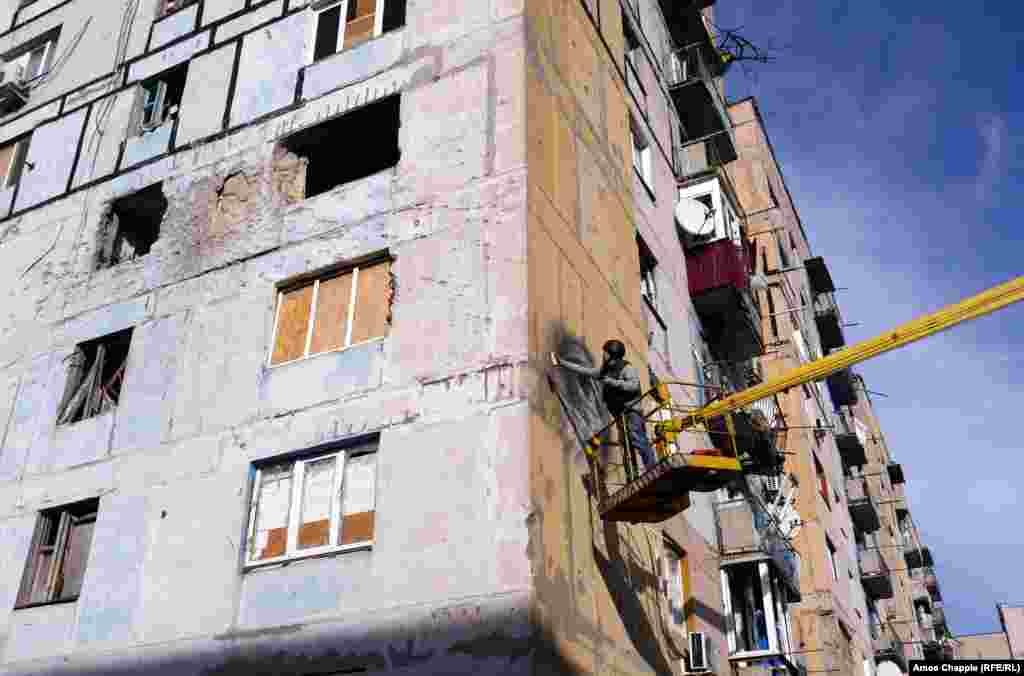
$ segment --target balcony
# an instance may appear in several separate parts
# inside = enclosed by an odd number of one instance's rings
[[[840,313],[832,294],[821,294],[816,296],[813,303],[815,316],[815,321],[818,331],[822,348],[827,353],[832,350],[845,346],[845,340],[842,329],[842,321]]]
[[[867,440],[866,435],[856,424],[852,415],[840,412],[836,412],[833,416],[834,432],[835,441],[845,467],[859,467],[868,463],[865,449]]]
[[[905,484],[905,479],[903,470],[901,464],[890,462],[887,466],[887,470],[890,480],[893,485]]]
[[[690,45],[675,51],[670,56],[666,72],[667,83],[683,128],[681,134],[683,150],[695,145],[703,145],[707,150],[707,168],[728,163],[738,159],[731,120],[727,111],[727,104],[716,78],[722,74],[721,58],[707,35],[695,42],[681,43]],[[692,175],[698,167],[686,168],[685,163],[680,171],[680,177]]]
[[[890,571],[879,549],[858,549],[858,556],[861,572],[861,581],[867,595],[874,599],[889,599],[893,597],[893,589]]]
[[[850,406],[855,405],[858,401],[858,396],[855,385],[852,371],[848,368],[836,372],[826,377],[826,384],[833,402],[836,407],[843,406]]]
[[[904,557],[909,569],[914,569],[933,566],[934,564],[929,548],[925,546],[918,547],[914,539],[907,534],[904,534]]]
[[[836,290],[835,286],[828,269],[822,257],[813,257],[805,260],[803,265],[808,276],[808,280],[811,292],[816,296],[821,294],[832,293]]]
[[[938,584],[937,577],[931,568],[926,568],[923,577],[925,586],[928,590],[933,601],[938,602],[942,601],[941,593]]]
[[[689,289],[694,307],[701,320],[711,347],[722,360],[737,362],[746,360],[761,354],[762,346],[758,315],[753,303],[749,287],[751,272],[750,259],[746,250],[732,239],[725,238],[687,249],[686,256]]]
[[[911,580],[911,599],[914,601],[921,601],[931,604],[931,597],[925,586],[922,575],[914,575]]]
[[[943,604],[941,602],[933,603],[932,617],[933,621],[933,626],[938,634],[942,636],[945,632],[946,626],[946,621]]]
[[[866,478],[860,477],[846,478],[847,505],[855,526],[864,533],[876,532],[880,527],[879,515]]]
[[[883,661],[892,661],[904,672],[908,670],[902,644],[898,635],[892,626],[887,623],[876,624],[872,623],[870,629],[875,660],[877,664]]]
[[[785,583],[793,599],[800,600],[800,563],[799,556],[779,531],[775,523],[759,502],[753,505],[745,498],[714,503],[714,512],[721,557],[737,561],[753,561],[770,560]]]

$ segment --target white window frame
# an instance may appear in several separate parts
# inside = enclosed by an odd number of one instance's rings
[[[362,446],[355,449],[341,449],[336,451],[276,462],[272,457],[256,467],[250,493],[249,519],[245,544],[245,570],[253,569],[322,555],[372,549],[374,539],[343,545],[337,544],[343,516],[341,512],[345,486],[343,482],[345,466],[349,457]],[[293,463],[287,525],[287,540],[284,555],[266,559],[253,559],[253,544],[255,540],[259,500],[263,467],[285,463]],[[298,534],[301,522],[302,491],[306,465],[335,457],[335,473],[332,491],[328,545],[298,549]],[[368,453],[358,452],[355,456],[376,455],[376,449]],[[376,484],[374,490],[374,503],[376,503]],[[375,467],[374,478],[375,485],[377,475]]]
[[[164,111],[166,96],[168,87],[166,81],[158,79],[140,85],[141,90],[140,97],[140,130],[144,132],[153,130],[161,126],[165,121],[165,116]],[[149,95],[149,90],[146,84],[155,84],[155,90],[152,116],[148,120],[146,116],[146,102]]]
[[[833,581],[839,581],[839,568],[836,556],[837,551],[831,539],[826,533],[825,539],[826,551],[830,566]]]
[[[791,653],[791,630],[786,606],[783,600],[783,587],[779,582],[777,572],[772,570],[772,564],[768,561],[763,560],[754,562],[736,562],[732,564],[723,565],[720,570],[720,576],[722,588],[723,610],[727,619],[727,641],[730,658],[758,657]],[[739,650],[736,629],[733,619],[730,569],[735,566],[752,563],[755,565],[760,581],[762,593],[761,610],[764,615],[766,636],[768,640],[768,650]]]
[[[653,181],[653,159],[650,141],[638,122],[631,117],[630,122],[633,151],[632,163],[634,169],[649,192],[654,196]]]
[[[11,68],[16,66],[20,68],[21,73],[20,77],[21,81],[27,84],[31,84],[35,81],[48,73],[52,64],[53,51],[57,42],[57,38],[51,37],[44,42],[33,47],[7,62],[4,68],[8,73]],[[39,64],[38,71],[30,77],[27,75],[27,67],[32,58],[32,54],[37,52],[42,48],[43,54]]]
[[[307,63],[311,64],[315,62],[316,39],[317,30],[322,13],[335,7],[340,7],[338,33],[334,54],[342,53],[345,37],[346,21],[349,3],[357,0],[322,0],[309,3],[309,8],[313,16],[310,24],[311,28]],[[385,0],[376,0],[373,34],[371,40],[383,35],[383,25]],[[325,55],[324,59],[330,57]]]
[[[723,190],[721,185],[717,179],[711,179],[707,181],[679,189],[679,200],[694,199],[710,195],[712,199],[714,234],[708,241],[715,241],[726,238],[732,239],[737,245],[741,245],[738,223],[737,211],[727,193]]]
[[[389,263],[391,259],[383,259],[317,277],[313,283],[313,293],[307,327],[303,355],[294,359],[274,364],[272,362],[279,325],[281,308],[284,294],[303,287],[309,284],[298,284],[281,288],[278,292],[271,340],[267,358],[267,368],[276,368],[325,354],[335,353],[363,345],[384,340],[386,335],[367,339],[356,343],[351,342],[355,317],[359,275],[361,269]],[[345,344],[341,347],[310,354],[310,350],[315,322],[320,283],[350,273],[352,274],[347,323],[345,334]]]
[[[666,541],[663,545],[663,570],[665,587],[663,591],[666,601],[666,605],[668,612],[669,627],[676,632],[684,640],[688,640],[689,634],[686,618],[686,606],[688,599],[687,576],[682,567],[687,565],[685,552]],[[671,613],[671,606],[672,600],[669,591],[673,579],[677,580],[680,593],[681,609],[683,617],[682,623],[676,623]],[[676,562],[675,571],[671,570],[670,561]]]

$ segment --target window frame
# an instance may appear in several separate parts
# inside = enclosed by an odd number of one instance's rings
[[[9,162],[2,175],[2,180],[0,180],[0,191],[13,188],[19,183],[27,155],[31,135],[3,144],[0,149],[13,145],[13,150]]]
[[[311,25],[311,36],[307,64],[312,64],[346,51],[344,45],[349,4],[359,0],[322,0],[309,3],[309,9],[314,15]],[[339,7],[339,13],[337,37],[335,52],[316,58],[316,38],[320,23],[321,15],[335,7]],[[384,7],[387,0],[375,0],[375,12],[373,33],[367,42],[383,35],[384,13]]]
[[[253,464],[250,485],[248,511],[243,554],[243,572],[301,560],[356,551],[370,550],[375,546],[376,525],[373,536],[368,540],[346,544],[337,544],[344,515],[342,511],[344,496],[344,471],[349,460],[367,455],[377,456],[379,452],[379,439],[373,439],[373,450],[366,450],[366,440],[323,452],[305,453],[298,455],[270,457]],[[284,554],[266,559],[252,559],[257,522],[262,473],[268,466],[291,463],[292,469],[287,521],[287,536]],[[302,491],[306,466],[329,458],[335,458],[335,473],[333,482],[327,545],[298,549],[298,541],[303,496]],[[378,468],[374,467],[374,511],[376,513]]]
[[[341,352],[356,347],[385,340],[387,334],[355,343],[351,343],[355,317],[359,270],[380,265],[389,265],[388,274],[391,274],[390,266],[394,260],[390,255],[372,258],[354,265],[327,271],[321,274],[304,278],[279,287],[277,291],[274,320],[266,367],[272,369],[306,360],[321,355]],[[310,354],[310,350],[316,319],[317,304],[320,284],[351,273],[353,277],[351,284],[344,346]],[[304,288],[313,284],[313,291],[307,323],[303,356],[273,364],[273,357],[277,342],[282,302],[285,294]]]
[[[769,560],[762,559],[750,561],[733,561],[720,567],[720,578],[722,587],[723,609],[727,620],[726,638],[730,659],[759,657],[791,654],[793,641],[788,595],[775,567]],[[733,584],[738,584],[733,571],[744,566],[752,566],[751,575],[757,578],[761,593],[760,598],[755,598],[756,606],[753,610],[760,610],[764,619],[765,631],[768,647],[751,650],[739,649],[740,638],[734,621],[733,594]]]
[[[691,582],[689,576],[688,558],[685,550],[666,537],[663,539],[664,561],[664,593],[668,612],[669,626],[680,635],[683,639],[688,640],[690,629],[690,618],[687,612],[687,604],[690,597]],[[672,599],[669,591],[673,580],[672,562],[677,563],[675,573],[678,581],[680,594],[682,622],[676,622],[672,612]]]
[[[38,80],[49,73],[52,67],[57,43],[59,39],[59,31],[49,32],[45,38],[28,48],[23,48],[16,51],[16,56],[8,58],[4,66],[5,70],[15,64],[21,67],[21,74],[19,79],[27,86],[31,86]],[[32,76],[28,76],[28,66],[32,59],[32,55],[36,53],[41,49],[43,50],[42,56],[39,61],[38,69]]]
[[[22,577],[15,600],[14,610],[55,604],[76,602],[81,596],[81,582],[77,593],[64,598],[65,568],[69,561],[67,555],[73,532],[72,527],[93,523],[93,529],[82,565],[81,576],[83,582],[88,568],[88,561],[95,535],[95,525],[98,519],[99,499],[93,498],[39,511]],[[47,567],[45,589],[46,599],[32,600],[33,587],[39,564],[39,560],[44,548],[53,556]],[[42,544],[48,527],[55,530],[53,545]]]
[[[839,582],[839,568],[836,556],[838,550],[836,548],[828,534],[825,534],[826,551],[827,553],[833,580],[835,582]]]
[[[653,186],[653,153],[651,147],[651,142],[646,133],[634,116],[630,115],[630,126],[632,141],[632,164],[634,171],[641,181],[652,199],[656,198]]]

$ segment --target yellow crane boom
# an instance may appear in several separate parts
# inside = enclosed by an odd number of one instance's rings
[[[1024,275],[930,314],[908,322],[878,336],[845,348],[791,370],[762,384],[740,391],[674,420],[659,423],[659,427],[667,432],[680,432],[708,419],[723,415],[796,386],[819,380],[831,374],[879,355],[941,332],[959,324],[993,312],[1024,299]]]

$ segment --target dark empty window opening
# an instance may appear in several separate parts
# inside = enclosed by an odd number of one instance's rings
[[[101,241],[98,253],[98,269],[115,266],[120,263],[130,261],[149,253],[159,236],[161,224],[168,207],[168,202],[163,193],[162,184],[158,183],[116,200],[111,203],[105,226],[101,232]]]
[[[59,409],[58,424],[69,424],[102,414],[116,407],[119,401],[131,341],[132,329],[127,329],[79,345],[67,359],[68,367],[68,381]]]
[[[287,150],[307,160],[304,197],[308,198],[328,191],[337,186],[366,177],[397,165],[399,157],[400,96],[394,95],[334,119],[299,132],[285,139],[282,144]]]
[[[404,25],[406,13],[406,0],[340,0],[336,2],[320,2],[315,6],[316,18],[316,25],[313,57],[315,61],[356,46]]]

